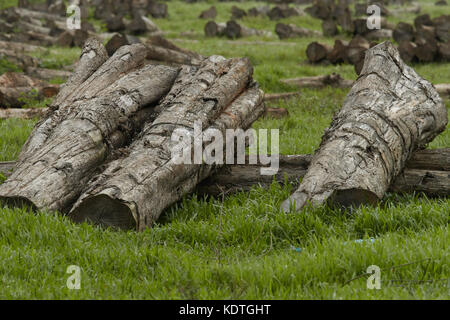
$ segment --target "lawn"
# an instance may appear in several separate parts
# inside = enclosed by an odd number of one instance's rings
[[[105,229],[87,224],[75,224],[62,215],[44,211],[33,213],[26,209],[0,208],[0,299],[275,299],[448,299],[450,280],[449,254],[450,234],[448,227],[450,216],[450,198],[430,199],[420,194],[408,195],[388,194],[377,207],[361,207],[350,212],[343,212],[327,208],[306,208],[302,212],[285,214],[278,207],[292,190],[292,186],[282,187],[275,182],[269,190],[255,187],[251,192],[214,199],[190,195],[168,209],[152,228],[140,233]],[[265,92],[292,91],[296,88],[280,84],[279,79],[337,72],[347,79],[356,79],[351,65],[327,65],[313,66],[306,63],[305,48],[313,39],[280,40],[276,37],[255,37],[234,41],[219,38],[209,39],[203,36],[204,21],[196,18],[202,10],[207,9],[214,1],[198,2],[190,5],[183,2],[169,1],[170,18],[154,20],[179,45],[207,55],[248,56],[255,67],[254,77]],[[303,90],[300,97],[271,105],[287,108],[291,116],[283,119],[261,118],[254,124],[255,128],[280,128],[280,153],[285,154],[313,153],[320,143],[321,136],[345,98],[347,90],[327,88],[322,90]],[[0,161],[14,160],[37,120],[0,119]],[[80,50],[55,48],[37,54],[45,66],[57,68],[74,62]],[[450,63],[412,65],[419,74],[433,83],[450,83]],[[363,276],[370,264],[381,267],[381,290],[367,289],[367,275]],[[231,5],[249,8],[262,2],[229,3],[217,2],[218,22],[229,20]],[[67,269],[71,264],[81,267],[81,290],[67,289]],[[273,31],[276,23],[266,18],[244,18],[243,23],[248,26]],[[286,19],[282,21],[320,30],[320,21],[307,16]],[[449,7],[434,7],[434,1],[421,1],[422,11],[434,17],[443,13],[450,14]],[[430,148],[450,147],[450,130],[448,126],[446,131],[430,144]],[[414,15],[402,14],[401,21],[413,21]],[[0,73],[15,67],[0,63]],[[334,43],[332,38],[320,38],[322,42]],[[188,37],[179,33],[191,30]],[[446,105],[450,113],[450,101],[446,100]],[[398,17],[391,17],[393,22],[400,21]]]

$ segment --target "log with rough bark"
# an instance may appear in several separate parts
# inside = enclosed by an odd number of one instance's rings
[[[246,11],[236,6],[232,6],[231,11],[231,20],[240,19],[246,16],[247,15]]]
[[[152,106],[170,89],[179,71],[170,67],[149,65],[141,67],[145,59],[147,50],[143,44],[122,47],[110,59],[102,45],[93,38],[87,42],[75,71],[51,105],[53,111],[37,124],[21,151],[15,170],[5,183],[0,186],[0,200],[10,203],[18,203],[30,205],[37,208],[47,208],[63,212],[67,211],[85,187],[86,183],[107,158],[112,156],[115,151],[133,135],[154,110]],[[139,116],[144,111],[143,117]]]
[[[274,180],[281,185],[288,183],[298,187],[299,179],[304,177],[311,163],[312,155],[281,155],[279,159],[279,171],[274,175],[260,175],[260,169],[265,166],[261,164],[251,165],[247,164],[243,165],[229,165],[219,169],[216,173],[200,183],[196,190],[197,194],[206,194],[212,196],[218,196],[222,194],[228,195],[240,192],[246,192],[257,186],[266,188],[270,188]],[[400,193],[423,192],[429,196],[450,196],[450,149],[423,150],[416,151],[411,158],[406,164],[405,170],[394,179],[387,191]],[[5,164],[6,168],[11,167],[11,164]]]
[[[322,23],[322,32],[323,36],[330,37],[334,36],[338,34],[338,31],[336,23],[332,20],[324,20]]]
[[[416,149],[425,145],[445,129],[448,120],[447,109],[433,86],[421,77],[411,68],[404,64],[394,46],[388,41],[369,49],[366,53],[364,66],[360,76],[350,91],[341,109],[334,117],[330,127],[326,131],[319,148],[313,158],[310,166],[299,187],[282,205],[283,210],[288,211],[292,209],[299,210],[309,203],[315,206],[326,204],[340,206],[357,206],[361,204],[374,204],[382,198],[395,178],[403,171],[406,163]]]
[[[201,56],[191,54],[171,48],[167,48],[160,46],[153,45],[149,43],[146,44],[147,50],[147,54],[146,58],[151,61],[155,62],[164,63],[171,65],[199,65],[202,59]]]
[[[299,27],[294,24],[288,24],[278,23],[275,28],[275,31],[277,35],[278,35],[280,39],[292,38],[301,37],[309,37],[320,36],[320,33],[314,30],[307,29],[302,27]]]
[[[416,54],[416,49],[417,45],[414,43],[410,41],[400,41],[398,49],[401,57],[404,62],[409,63],[415,60]]]
[[[341,40],[337,39],[334,43],[333,49],[328,53],[327,58],[330,62],[334,64],[348,62],[347,56],[347,52],[348,42]]]
[[[182,141],[184,147],[192,146],[192,136],[196,142],[202,134],[194,131],[194,123],[199,122],[203,128],[216,128],[220,134],[224,134],[225,129],[247,128],[265,110],[262,101],[263,93],[251,83],[252,67],[247,59],[227,59],[217,56],[212,56],[203,62],[199,69],[187,66],[183,68],[172,89],[158,106],[159,115],[155,121],[146,125],[139,138],[130,146],[128,156],[111,162],[101,174],[93,178],[88,189],[83,193],[75,204],[69,215],[75,222],[89,221],[103,225],[127,229],[134,228],[141,230],[152,225],[164,209],[179,199],[185,194],[194,190],[196,185],[210,174],[215,166],[202,161],[194,154],[194,164],[179,163],[171,154],[178,143],[172,140],[172,134],[177,128],[189,132],[189,141]]]
[[[219,169],[211,176],[200,183],[194,192],[201,195],[218,196],[222,194],[228,195],[240,192],[246,192],[257,186],[266,188],[270,188],[274,180],[281,185],[287,183],[297,186],[299,183],[299,178],[303,178],[307,171],[311,161],[312,155],[281,155],[279,159],[279,171],[274,175],[260,175],[260,169],[265,166],[261,164],[228,165]],[[405,170],[395,179],[389,188],[389,192],[423,192],[429,196],[450,196],[450,149],[446,149],[420,150],[415,152],[411,158],[406,164]],[[0,173],[8,177],[14,168],[16,162],[11,161],[7,162],[0,162]],[[245,163],[250,163],[247,159]]]
[[[1,60],[5,60],[21,69],[22,70],[24,70],[29,67],[37,67],[39,63],[39,61],[35,58],[25,54],[19,51],[16,51],[8,49],[0,49],[0,58]]]
[[[303,14],[303,12],[299,9],[294,7],[282,6],[275,6],[267,12],[267,16],[272,20],[277,20],[294,16],[299,16]]]

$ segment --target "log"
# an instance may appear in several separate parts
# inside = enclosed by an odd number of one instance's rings
[[[140,43],[140,40],[136,37],[134,37],[130,35],[126,35],[118,33],[117,33],[106,43],[105,48],[109,56],[112,56],[120,47],[133,44]]]
[[[285,100],[293,98],[300,96],[300,92],[288,92],[284,93],[266,93],[264,96],[264,102],[267,102],[279,100]]]
[[[347,55],[347,51],[348,43],[342,40],[337,39],[334,43],[333,49],[328,53],[327,58],[330,62],[334,64],[348,62]]]
[[[30,77],[24,74],[13,72],[7,72],[0,76],[0,108],[19,108],[26,104],[26,99],[39,99],[48,98],[56,94],[58,90],[56,85],[50,85],[38,79]],[[52,87],[55,90],[51,90]]]
[[[334,36],[338,34],[338,31],[336,23],[332,20],[324,20],[322,23],[322,32],[323,36],[330,37]]]
[[[436,35],[439,41],[444,42],[449,42],[450,40],[450,15],[442,15],[438,17],[437,17],[432,20],[434,27],[435,27]]]
[[[257,186],[266,188],[270,188],[274,180],[281,185],[290,184],[297,187],[299,183],[299,177],[303,178],[307,171],[313,155],[280,155],[279,162],[279,171],[274,175],[260,175],[261,168],[265,166],[260,163],[240,165],[227,165],[219,169],[211,176],[207,178],[198,185],[194,192],[200,195],[219,196],[223,194],[228,195],[240,192],[247,192]],[[450,196],[450,148],[445,149],[417,150],[406,164],[405,170],[398,176],[394,180],[388,190],[390,192],[404,193],[417,192],[423,192],[428,196]],[[10,175],[15,165],[14,161],[0,162],[0,173],[7,177]],[[250,163],[247,158],[246,163]],[[6,110],[0,110],[0,113]]]
[[[436,59],[438,51],[438,45],[436,40],[432,39],[431,39],[420,38],[415,41],[416,46],[415,51],[415,55],[421,63],[422,62],[432,62]]]
[[[332,72],[332,74],[321,76],[317,76],[296,78],[280,80],[283,83],[291,85],[296,85],[300,88],[322,88],[328,86],[340,88],[348,88],[353,85],[353,81],[344,79],[338,74]]]
[[[213,175],[206,179],[198,185],[195,192],[200,195],[219,196],[223,194],[228,195],[240,192],[247,192],[257,186],[269,189],[274,181],[274,180],[281,185],[292,184],[294,187],[299,185],[299,178],[303,178],[307,171],[313,155],[280,155],[279,162],[279,171],[274,175],[260,175],[260,169],[265,166],[259,163],[255,165],[228,165],[220,169]],[[422,192],[429,196],[441,196],[446,197],[450,196],[450,149],[446,149],[424,150],[416,151],[406,165],[405,169],[400,175],[395,178],[387,191],[401,193]],[[6,163],[6,167],[11,166]]]
[[[32,67],[28,67],[25,69],[25,73],[30,76],[33,77],[43,80],[48,81],[59,79],[64,81],[70,77],[71,73],[70,71],[62,70],[49,69],[45,68]]]
[[[7,119],[12,118],[27,119],[40,118],[44,116],[48,110],[48,108],[29,108],[25,109],[19,108],[9,108],[7,109],[0,109],[0,119]]]
[[[289,115],[289,113],[287,109],[285,108],[266,108],[264,115],[264,116],[279,119],[290,116]]]
[[[10,50],[6,49],[0,49],[0,59],[5,60],[16,66],[22,70],[26,70],[29,67],[37,67],[39,63],[39,61],[35,58],[17,51]]]
[[[416,57],[416,49],[417,45],[414,43],[410,41],[401,41],[398,48],[401,57],[404,62],[409,63],[414,61]]]
[[[211,6],[209,9],[202,11],[200,15],[199,16],[200,19],[209,19],[207,20],[215,19],[217,15],[217,11],[215,6]]]
[[[245,10],[241,9],[240,8],[236,6],[232,6],[231,11],[231,19],[233,20],[240,19],[246,16],[247,14]]]
[[[155,46],[151,44],[146,44],[147,50],[147,54],[146,58],[154,62],[166,63],[170,65],[199,65],[201,61],[198,57],[182,52],[171,49],[169,49],[159,46]]]
[[[414,20],[414,25],[416,29],[417,29],[423,26],[433,26],[433,23],[429,15],[429,14],[418,15]]]
[[[280,39],[292,38],[303,37],[309,37],[320,36],[320,33],[314,30],[310,30],[302,27],[299,27],[293,24],[289,24],[277,23],[275,30],[276,34],[278,35]]]
[[[270,36],[271,34],[270,32],[263,30],[252,29],[240,24],[233,20],[231,20],[226,23],[226,27],[224,31],[224,33],[228,38],[233,39],[244,37],[253,36]]]
[[[408,23],[403,22],[399,22],[401,23],[398,23],[393,32],[393,37],[396,42],[400,43],[403,41],[413,41],[414,39],[414,29],[412,25]]]
[[[168,18],[169,14],[168,13],[168,8],[167,4],[151,0],[151,1],[148,2],[147,11],[152,17],[157,19],[162,18]]]
[[[333,50],[328,45],[319,43],[317,42],[312,42],[307,46],[306,50],[306,54],[309,62],[313,63],[317,63],[327,58],[328,54]]]
[[[293,16],[298,16],[302,15],[302,11],[298,9],[293,7],[283,6],[276,6],[271,9],[271,10],[267,12],[267,16],[272,20],[277,20],[290,17]]]
[[[208,37],[223,36],[225,35],[226,23],[217,23],[214,21],[208,21],[205,26],[204,29],[205,35]]]
[[[90,47],[84,48],[84,53],[74,73],[51,106],[55,111],[38,123],[22,149],[14,172],[0,187],[0,201],[20,206],[25,204],[39,209],[46,208],[66,213],[81,193],[92,176],[107,159],[114,156],[114,151],[132,136],[134,131],[139,131],[138,125],[131,119],[141,111],[147,110],[154,112],[152,106],[170,89],[179,71],[170,67],[149,65],[136,69],[145,60],[146,46],[138,44],[120,48],[112,57],[102,64],[107,55],[104,48],[100,53],[93,49],[102,45],[89,42]],[[76,92],[67,92],[77,84]]]
[[[345,100],[342,108],[334,117],[330,127],[326,131],[319,148],[313,158],[310,166],[299,187],[282,205],[283,211],[299,210],[309,203],[314,206],[325,205],[348,207],[364,204],[375,204],[382,198],[395,178],[401,173],[413,152],[431,141],[446,128],[448,117],[446,108],[433,86],[421,77],[411,68],[404,64],[394,46],[389,42],[384,42],[367,50],[363,70]]]
[[[449,83],[445,83],[443,84],[438,84],[434,85],[437,91],[441,97],[449,98],[450,96],[450,85]]]
[[[253,7],[248,10],[248,16],[254,17],[258,17],[258,16],[262,17],[268,15],[270,8],[269,6],[259,6],[257,7]]]
[[[127,157],[110,162],[103,173],[93,178],[94,183],[82,194],[69,214],[70,218],[77,222],[88,221],[98,224],[125,229],[133,228],[141,230],[151,226],[165,208],[177,201],[185,194],[192,192],[197,184],[212,172],[214,165],[202,164],[177,164],[171,154],[175,145],[171,138],[172,133],[178,128],[187,130],[198,137],[196,133],[192,133],[194,122],[199,121],[204,128],[215,128],[224,133],[225,129],[246,128],[263,112],[262,93],[259,89],[251,84],[252,69],[247,59],[225,59],[216,55],[207,59],[197,71],[187,66],[183,68],[174,86],[158,107],[161,112],[155,121],[144,128],[139,140],[134,142]],[[184,143],[191,146],[192,141]]]

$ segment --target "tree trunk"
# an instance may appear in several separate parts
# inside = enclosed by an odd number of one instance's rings
[[[336,23],[332,20],[324,20],[322,23],[322,32],[323,36],[330,37],[334,36],[338,34],[338,31]]]
[[[171,136],[175,129],[184,129],[192,133],[194,122],[199,121],[203,128],[216,128],[223,134],[225,129],[246,128],[263,113],[262,93],[257,87],[249,86],[251,79],[252,69],[247,59],[225,59],[214,55],[204,62],[197,71],[191,67],[184,67],[170,92],[158,107],[160,113],[157,119],[151,124],[146,125],[139,139],[134,142],[127,157],[110,162],[104,172],[94,178],[89,188],[77,201],[69,216],[77,222],[86,221],[127,229],[134,228],[141,230],[152,225],[164,209],[179,199],[185,194],[192,191],[198,183],[209,175],[215,166],[204,164],[177,164],[171,155],[174,145]],[[200,137],[195,135],[196,140]],[[191,145],[191,140],[187,145]]]
[[[211,19],[215,19],[217,15],[217,11],[215,6],[212,6],[208,9],[203,11],[199,16],[200,19],[206,19],[210,20]]]
[[[279,170],[276,175],[260,175],[260,169],[265,166],[259,163],[255,165],[248,164],[244,165],[227,165],[200,183],[197,187],[194,192],[201,195],[218,196],[222,194],[228,195],[240,192],[246,192],[257,186],[266,188],[270,188],[274,180],[278,183],[282,185],[286,183],[298,185],[299,177],[303,178],[307,171],[311,161],[312,155],[281,155],[279,159]],[[415,152],[411,158],[406,164],[405,170],[396,178],[389,188],[389,192],[423,192],[429,196],[450,196],[450,149],[419,150]],[[0,173],[8,177],[16,164],[13,160],[8,162],[0,162]],[[38,111],[42,109],[18,109],[18,111]],[[4,111],[9,110],[0,110],[0,114]],[[247,159],[246,163],[250,163]]]
[[[304,178],[310,164],[313,155],[281,155],[279,161],[279,170],[276,175],[269,175],[265,176],[260,174],[260,169],[265,166],[260,164],[252,165],[229,165],[220,169],[213,175],[206,179],[197,187],[195,193],[203,195],[218,196],[222,194],[228,195],[240,192],[247,192],[257,186],[266,188],[270,188],[274,180],[281,185],[288,183],[295,186],[299,184],[299,178]],[[414,153],[412,157],[406,164],[405,170],[398,176],[394,180],[388,190],[392,192],[404,193],[405,192],[423,192],[430,196],[450,196],[450,149],[437,149],[435,150],[421,150]],[[5,167],[11,167],[11,165],[5,165]]]
[[[288,211],[292,207],[299,210],[309,203],[315,206],[327,203],[332,205],[349,206],[371,203],[375,203],[382,198],[396,176],[400,174],[415,149],[426,144],[445,129],[448,117],[446,108],[433,86],[428,82],[420,78],[414,70],[403,63],[398,52],[390,42],[385,42],[370,49],[366,53],[364,68],[348,95],[341,110],[335,115],[329,129],[327,129],[320,145],[300,186],[282,205],[283,210]]]
[[[263,30],[258,30],[246,27],[240,24],[233,20],[231,20],[227,22],[226,27],[224,31],[224,33],[228,38],[233,39],[244,37],[253,36],[269,36],[271,33],[267,31]]]
[[[337,39],[334,43],[333,49],[328,53],[327,58],[330,62],[334,64],[348,62],[347,55],[347,51],[348,43],[342,40]]]
[[[414,29],[412,25],[408,23],[403,22],[399,22],[401,23],[398,23],[393,32],[393,36],[394,40],[398,43],[400,43],[403,41],[413,41],[414,39]]]
[[[145,59],[146,49],[144,45],[135,45],[119,49],[114,56],[102,64],[107,55],[105,50],[95,51],[102,45],[91,40],[86,47],[74,73],[53,102],[52,107],[55,111],[38,123],[21,151],[15,171],[7,181],[0,186],[0,200],[28,204],[40,209],[45,207],[52,210],[67,211],[85,187],[90,178],[119,145],[115,142],[124,140],[122,136],[129,137],[139,129],[133,118],[138,112],[158,101],[170,89],[178,71],[169,67],[149,65],[136,70]]]

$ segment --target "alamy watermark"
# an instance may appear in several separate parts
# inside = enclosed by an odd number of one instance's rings
[[[367,7],[367,9],[366,14],[370,15],[367,19],[366,24],[368,29],[370,30],[381,29],[381,10],[379,6],[377,5],[371,5]]]
[[[71,265],[67,267],[66,273],[71,275],[67,278],[66,284],[67,288],[71,290],[77,290],[81,289],[81,269],[79,266],[75,265]]]

